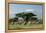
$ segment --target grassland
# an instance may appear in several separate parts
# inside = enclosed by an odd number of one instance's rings
[[[16,30],[27,29],[38,28],[42,28],[43,26],[43,24],[29,24],[29,23],[25,25],[24,24],[23,22],[20,26],[20,24],[13,23],[15,24],[9,24],[8,27],[9,30]]]

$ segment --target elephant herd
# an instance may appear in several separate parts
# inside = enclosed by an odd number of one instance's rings
[[[24,25],[29,24],[27,23],[33,24],[33,23],[37,24],[41,22],[41,20],[37,18],[31,17],[33,18],[24,18],[21,17],[17,18],[13,18],[8,20],[9,23],[7,24],[11,24],[12,22],[12,24],[17,23],[15,24],[20,24],[24,23]]]

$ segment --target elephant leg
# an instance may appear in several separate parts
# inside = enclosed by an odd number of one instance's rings
[[[29,22],[25,22],[25,24],[23,25],[25,25]]]

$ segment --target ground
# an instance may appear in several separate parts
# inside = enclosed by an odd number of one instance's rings
[[[36,28],[42,28],[43,26],[43,24],[29,24],[29,23],[25,25],[24,24],[23,22],[21,25],[14,23],[16,24],[9,24],[8,27],[9,30],[15,30],[26,29],[31,28],[29,29]]]

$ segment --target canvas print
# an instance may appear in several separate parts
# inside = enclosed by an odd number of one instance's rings
[[[8,17],[9,15],[8,20],[8,30],[24,30],[37,29],[42,29],[43,27],[43,21],[42,8],[44,6],[40,5],[37,5],[33,4],[35,5],[29,4],[18,4],[14,3],[16,4],[12,3],[9,3],[8,5],[9,13]]]

